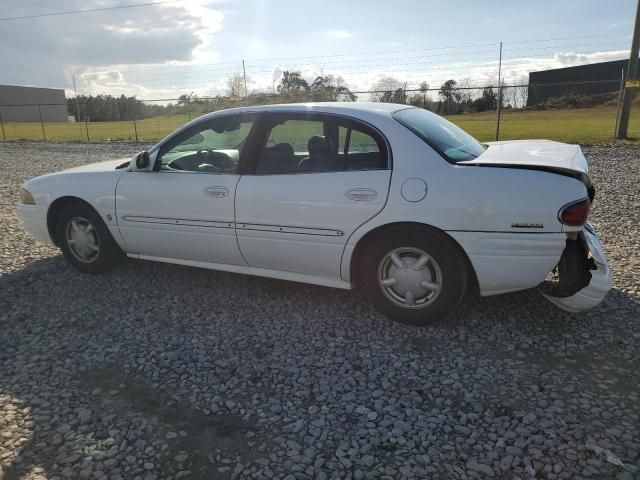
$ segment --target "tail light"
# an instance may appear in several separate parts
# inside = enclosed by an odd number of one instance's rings
[[[562,224],[569,226],[583,226],[587,221],[591,203],[588,197],[571,203],[570,203],[561,208],[558,214],[558,218]]]

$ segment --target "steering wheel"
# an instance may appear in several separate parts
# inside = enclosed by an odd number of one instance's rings
[[[209,157],[211,156],[212,151],[208,149],[199,149],[196,153],[196,158],[197,168],[200,170],[210,170],[212,169],[216,171],[220,170],[220,168],[209,161]]]

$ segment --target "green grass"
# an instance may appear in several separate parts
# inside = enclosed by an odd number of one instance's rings
[[[608,142],[612,140],[615,126],[616,112],[616,107],[599,107],[592,108],[528,111],[503,111],[500,126],[500,140],[542,138],[571,143],[583,143],[588,144]],[[494,111],[474,114],[452,116],[447,118],[477,138],[482,141],[494,140],[496,127],[495,121],[496,115]],[[627,136],[637,143],[640,136],[640,108],[635,107],[632,114]]]
[[[616,112],[615,106],[593,108],[529,111],[503,111],[500,132],[500,139],[545,138],[564,142],[583,143],[599,143],[612,141]],[[86,141],[88,132],[90,141],[119,140],[135,140],[134,125],[132,121],[120,122],[91,122],[87,124],[67,123],[45,123],[45,133],[48,141]],[[136,122],[138,137],[141,141],[151,141],[160,139],[188,121],[187,115],[174,115],[172,116],[150,118]],[[447,118],[482,141],[487,141],[495,139],[495,112],[478,113],[451,116]],[[40,123],[4,122],[6,140],[44,140]],[[632,111],[629,133],[631,140],[637,143],[640,136],[640,108],[635,107]]]

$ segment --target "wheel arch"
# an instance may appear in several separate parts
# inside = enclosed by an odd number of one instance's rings
[[[57,236],[57,228],[56,228],[61,212],[70,205],[77,204],[86,206],[95,212],[99,216],[100,216],[99,212],[88,202],[80,197],[72,196],[64,196],[56,199],[50,205],[47,212],[47,229],[51,239],[56,246],[59,246]]]
[[[357,242],[352,253],[349,266],[350,282],[357,288],[359,281],[358,277],[359,271],[359,263],[368,243],[372,241],[378,236],[394,228],[415,228],[435,231],[447,237],[458,250],[465,263],[469,290],[475,292],[479,291],[478,281],[476,272],[467,254],[457,240],[451,236],[445,231],[431,225],[418,222],[404,221],[406,222],[394,222],[378,226],[365,234]]]

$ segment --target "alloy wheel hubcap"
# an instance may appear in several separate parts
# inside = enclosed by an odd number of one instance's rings
[[[436,261],[429,255],[420,249],[409,247],[403,247],[392,250],[384,256],[379,265],[378,272],[378,279],[381,289],[387,298],[397,305],[404,308],[415,309],[423,308],[433,303],[440,293],[442,286],[442,272]]]
[[[94,226],[84,217],[73,217],[68,223],[66,229],[66,240],[70,251],[75,258],[81,262],[86,263],[91,263],[97,258],[100,251],[100,245],[98,236]]]

